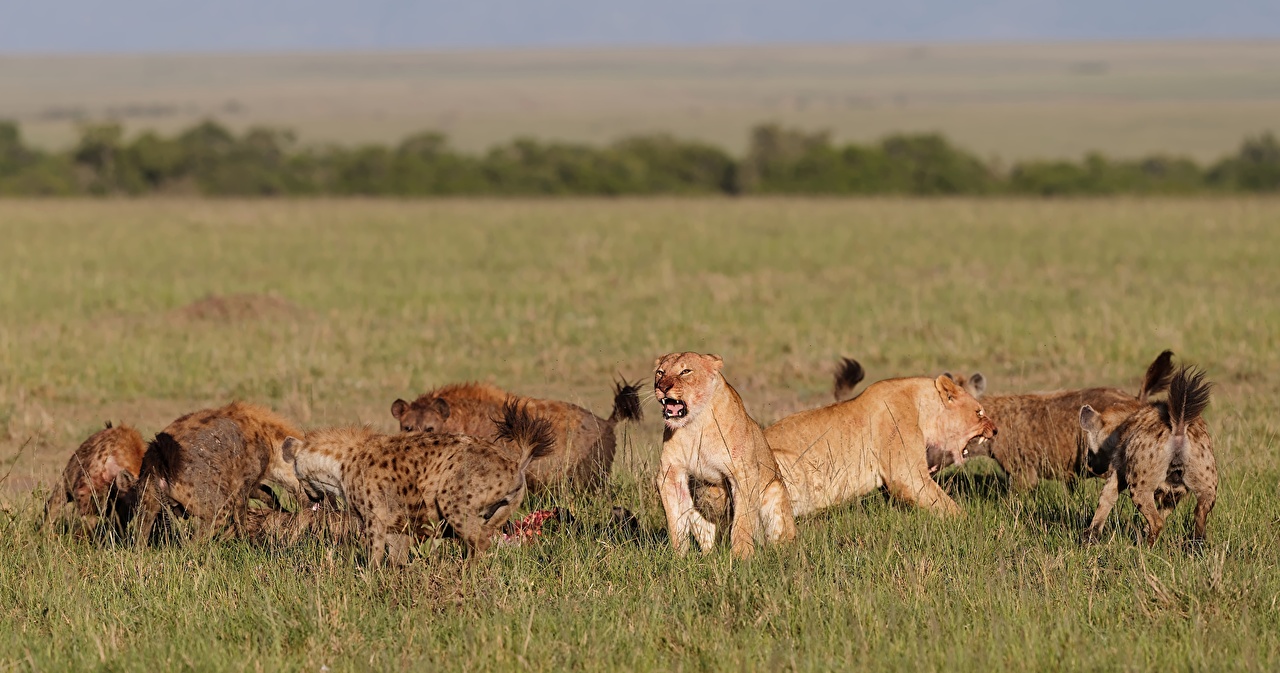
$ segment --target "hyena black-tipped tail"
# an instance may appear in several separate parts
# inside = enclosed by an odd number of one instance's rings
[[[1147,402],[1150,396],[1168,389],[1174,373],[1172,361],[1174,353],[1170,350],[1165,350],[1153,361],[1146,372],[1138,397],[1141,402]]]
[[[526,404],[521,404],[517,398],[511,398],[503,405],[503,415],[497,426],[497,436],[500,441],[508,442],[519,448],[521,455],[519,471],[524,472],[532,460],[548,455],[555,449],[554,429],[550,421],[529,415]]]
[[[639,395],[640,384],[629,384],[624,378],[614,384],[614,404],[612,413],[608,420],[612,424],[624,421],[640,421],[643,417],[642,407]]]
[[[854,398],[854,389],[865,377],[865,371],[858,361],[845,357],[837,366],[834,376],[833,396],[838,403]]]
[[[1205,379],[1206,374],[1203,370],[1193,367],[1182,367],[1172,377],[1169,384],[1169,417],[1174,436],[1178,438],[1185,437],[1189,424],[1198,419],[1210,403],[1212,384]]]

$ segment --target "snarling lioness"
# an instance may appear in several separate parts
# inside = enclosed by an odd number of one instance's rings
[[[691,485],[712,485],[725,490],[731,503],[730,542],[733,555],[744,558],[753,554],[757,543],[788,541],[796,536],[792,508],[776,462],[758,424],[748,415],[738,394],[720,373],[724,362],[718,356],[693,353],[672,353],[659,358],[655,364],[655,394],[662,408],[665,425],[660,470],[656,481],[667,519],[670,539],[680,554],[688,552],[691,534],[704,554],[714,547],[717,527],[698,512],[691,493]]]
[[[925,377],[892,379],[873,384],[855,399],[787,416],[765,430],[765,436],[782,471],[796,517],[854,499],[884,486],[893,498],[944,514],[959,514],[961,509],[931,477],[927,457],[930,451],[949,454],[956,463],[963,463],[966,445],[977,436],[990,440],[997,432],[995,424],[985,416],[981,404],[948,377],[941,376],[933,380]]]

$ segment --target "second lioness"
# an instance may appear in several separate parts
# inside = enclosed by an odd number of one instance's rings
[[[536,490],[555,485],[596,487],[607,479],[613,462],[616,446],[615,427],[620,421],[641,421],[642,415],[637,387],[623,382],[615,386],[613,411],[608,419],[601,419],[582,407],[562,401],[520,397],[489,384],[479,383],[451,384],[424,394],[411,403],[397,398],[390,410],[404,432],[427,431],[451,432],[492,439],[496,437],[503,407],[509,400],[517,400],[534,415],[547,420],[551,425],[555,445],[549,453],[534,460],[528,471],[529,488]]]
[[[378,566],[389,551],[393,564],[404,565],[413,539],[451,534],[461,539],[470,552],[485,552],[508,518],[522,503],[526,490],[525,474],[531,460],[548,453],[555,445],[550,422],[532,417],[525,408],[509,401],[498,424],[497,442],[464,435],[432,432],[385,435],[368,428],[335,428],[309,432],[304,440],[289,438],[283,446],[285,458],[292,461],[302,485],[314,501],[326,496],[345,499],[360,520],[369,549],[369,565]]]
[[[797,516],[854,499],[884,487],[893,498],[945,514],[959,514],[961,509],[931,477],[928,459],[930,452],[950,455],[955,463],[963,462],[965,446],[975,439],[985,443],[997,434],[996,424],[986,417],[980,404],[949,377],[939,376],[936,380],[925,377],[894,379],[877,382],[851,400],[787,416],[764,430],[780,467]]]

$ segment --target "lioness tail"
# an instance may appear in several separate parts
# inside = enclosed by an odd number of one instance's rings
[[[833,396],[838,403],[854,398],[853,391],[856,387],[866,376],[863,367],[855,360],[845,357],[837,367],[834,374]]]

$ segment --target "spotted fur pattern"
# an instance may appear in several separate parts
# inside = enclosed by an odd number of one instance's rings
[[[413,432],[387,436],[368,428],[335,428],[309,432],[303,441],[289,440],[285,447],[286,456],[292,459],[303,487],[315,501],[327,495],[343,498],[362,523],[371,566],[379,566],[389,554],[392,564],[404,565],[414,539],[443,536],[460,538],[470,553],[484,553],[512,513],[520,507],[526,491],[526,473],[531,461],[555,449],[555,439],[550,421],[535,418],[527,407],[512,400],[504,405],[495,440],[441,432]]]
[[[549,454],[534,461],[528,471],[529,487],[536,491],[559,485],[594,488],[603,484],[609,475],[616,450],[615,426],[622,421],[641,421],[642,415],[638,394],[639,388],[624,381],[615,385],[613,411],[609,419],[601,419],[585,409],[567,402],[521,397],[491,385],[482,383],[451,384],[425,394],[410,403],[398,398],[393,404],[391,411],[403,432],[424,431],[450,432],[495,439],[504,404],[513,399],[528,407],[530,413],[550,421],[556,444]]]
[[[1075,479],[1106,475],[1105,458],[1101,468],[1091,466],[1082,448],[1078,417],[1080,408],[1087,403],[1102,415],[1111,428],[1145,406],[1149,398],[1168,387],[1172,369],[1172,351],[1164,351],[1150,364],[1137,397],[1118,388],[1092,388],[1044,393],[985,396],[986,380],[979,372],[967,378],[945,373],[976,397],[980,397],[986,412],[1000,428],[1000,436],[982,447],[972,443],[968,448],[968,456],[988,456],[994,459],[1009,476],[1011,488],[1020,491],[1032,489],[1041,479],[1062,480],[1073,486]]]
[[[44,520],[47,527],[60,519],[66,504],[72,503],[74,514],[85,528],[93,529],[104,520],[115,520],[115,506],[117,498],[116,480],[122,472],[136,478],[140,472],[146,445],[141,434],[135,429],[126,425],[114,426],[108,421],[105,428],[93,434],[80,445],[69,459],[45,506]]]
[[[1212,439],[1202,415],[1209,402],[1211,387],[1202,370],[1183,367],[1169,381],[1169,401],[1150,403],[1126,419],[1113,432],[1105,429],[1099,414],[1089,406],[1081,408],[1079,418],[1091,452],[1109,451],[1111,472],[1105,485],[1093,520],[1085,535],[1087,540],[1097,539],[1120,494],[1127,490],[1147,524],[1146,541],[1149,546],[1155,544],[1172,509],[1189,493],[1196,497],[1193,537],[1199,541],[1205,539],[1208,517],[1215,503],[1218,477]]]

